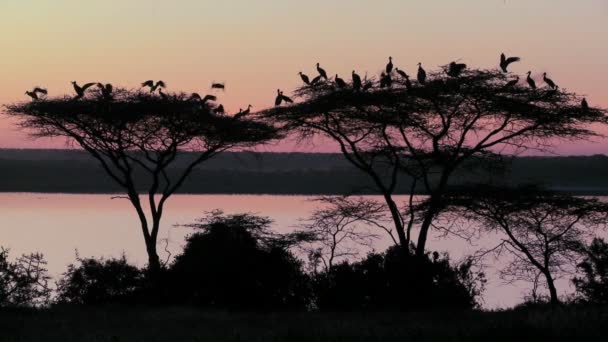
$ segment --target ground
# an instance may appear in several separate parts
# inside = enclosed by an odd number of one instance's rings
[[[294,341],[467,341],[506,341],[535,339],[545,341],[579,340],[600,341],[608,335],[608,308],[572,308],[486,312],[362,313],[239,313],[213,312],[182,308],[84,308],[57,308],[39,311],[27,310],[0,310],[0,341],[113,341]]]

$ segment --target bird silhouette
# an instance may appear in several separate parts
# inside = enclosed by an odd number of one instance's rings
[[[341,89],[346,87],[346,83],[343,79],[338,77],[338,74],[336,74],[335,78],[335,82],[339,89],[340,87]]]
[[[318,62],[316,67],[318,72],[320,76],[326,80],[328,79],[326,71],[322,68],[320,66],[320,62],[319,64]]]
[[[409,75],[408,75],[404,73],[405,75],[404,74],[405,79],[405,83],[406,89],[411,90],[412,88],[412,84],[409,78]]]
[[[215,83],[212,83],[211,87],[212,89],[225,90],[225,84],[223,83],[219,83],[213,82]]]
[[[87,89],[94,85],[96,85],[96,83],[87,83],[82,86],[82,87],[78,85],[75,81],[72,81],[72,84],[75,91],[77,95],[76,95],[75,99],[79,99],[83,97],[84,97],[85,93]]]
[[[310,81],[309,77],[301,72],[299,72],[299,74],[302,80],[305,84],[309,85],[311,84]]]
[[[586,112],[589,110],[589,105],[586,99],[587,98],[583,98],[581,102],[581,109]]]
[[[102,96],[105,99],[110,99],[112,98],[113,88],[112,84],[107,84],[97,83],[97,85],[100,89]]]
[[[530,88],[535,89],[537,88],[535,81],[532,79],[531,75],[531,71],[528,71],[527,75],[527,79],[526,80]]]
[[[280,106],[283,100],[283,98],[282,91],[279,89],[277,89],[277,95],[275,99],[275,106]]]
[[[353,89],[358,90],[360,90],[362,86],[362,83],[361,78],[353,69],[352,74],[352,83]]]
[[[389,61],[386,66],[385,71],[386,69],[386,74],[389,74],[390,75],[393,69],[392,57],[389,57]]]
[[[400,75],[401,77],[406,78],[407,76],[407,75],[404,71],[399,69],[400,68],[395,68],[396,73]]]
[[[314,77],[310,83],[311,85],[315,85],[321,80],[322,76],[320,75],[315,77]]]
[[[381,75],[380,82],[380,87],[382,88],[389,87],[389,89],[392,85],[392,78],[390,74],[387,74],[383,72]]]
[[[40,98],[39,94],[47,95],[48,93],[47,89],[42,88],[38,87],[36,87],[30,91],[27,91],[24,93],[32,98],[32,100],[39,100]]]
[[[516,62],[520,61],[520,58],[518,57],[512,57],[506,58],[505,54],[503,53],[501,53],[500,66],[503,72],[507,73],[508,71],[507,69],[510,64]]]
[[[520,77],[518,76],[516,76],[516,78],[507,82],[505,85],[505,88],[509,88],[515,86],[518,82],[519,84]]]
[[[554,82],[554,81],[547,77],[547,73],[545,71],[543,74],[543,81],[552,89],[557,89],[557,85]]]
[[[243,111],[242,108],[234,117],[234,119],[238,119],[243,117],[249,114],[250,114],[250,112],[252,107],[253,106],[249,104],[246,110]]]
[[[202,99],[200,95],[201,94],[196,93],[192,93],[190,97],[189,98],[190,101],[201,101]]]
[[[466,69],[467,65],[462,63],[457,63],[453,61],[449,65],[448,69],[447,74],[452,77],[457,77]]]
[[[365,91],[366,91],[372,88],[373,87],[373,83],[370,81],[366,81],[364,85],[363,86],[362,90]]]
[[[208,95],[204,95],[206,96],[200,101],[204,103],[208,101],[216,101],[217,99],[217,97],[213,95],[207,94]]]
[[[166,85],[164,81],[160,80],[155,83],[153,80],[150,80],[143,82],[141,86],[144,87],[149,87],[150,89],[150,93],[154,93],[157,89],[164,88],[166,88]]]
[[[418,68],[417,79],[420,84],[425,84],[426,82],[427,75],[425,70],[422,68],[422,64],[420,63],[418,63]]]
[[[164,100],[167,100],[168,99],[168,95],[164,93],[163,94],[162,88],[159,88],[159,93],[160,97]]]
[[[215,109],[215,113],[218,114],[224,114],[225,112],[224,106],[221,104]]]

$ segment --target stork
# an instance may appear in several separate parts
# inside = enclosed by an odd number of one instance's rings
[[[346,83],[343,79],[338,77],[338,74],[336,74],[335,78],[335,82],[339,89],[340,87],[341,89],[346,87]]]
[[[422,63],[418,63],[418,68],[417,79],[419,83],[424,85],[426,82],[427,75],[425,70],[422,67]]]
[[[450,77],[457,77],[466,69],[467,65],[463,63],[457,63],[453,61],[449,64],[449,65],[447,73]]]
[[[194,101],[199,100],[197,101],[202,101],[202,99],[200,95],[201,94],[196,93],[192,93],[190,97],[189,98],[190,101]]]
[[[150,80],[143,82],[141,86],[144,87],[149,87],[150,89],[150,93],[154,93],[157,89],[166,88],[166,85],[164,81],[160,80],[156,82],[153,81],[153,80]]]
[[[321,80],[322,76],[320,75],[315,77],[314,77],[310,83],[311,85],[315,85]]]
[[[301,72],[299,72],[299,74],[302,80],[306,85],[310,85],[311,84],[310,81],[309,77]]]
[[[503,72],[507,73],[508,71],[507,69],[510,64],[516,62],[520,61],[520,58],[518,57],[512,57],[506,58],[505,54],[503,53],[501,53],[500,66]]]
[[[535,89],[537,88],[535,81],[532,79],[531,75],[531,71],[528,71],[527,75],[527,79],[526,80],[530,88]]]
[[[398,68],[395,68],[395,70],[397,73],[398,74],[402,77],[405,78],[407,77],[407,74],[402,70]]]
[[[242,108],[234,117],[234,119],[238,119],[247,115],[251,113],[250,112],[252,107],[253,106],[249,104],[246,110],[243,111]]]
[[[213,82],[211,86],[212,89],[225,90],[225,85],[226,84],[222,83]]]
[[[518,76],[516,76],[516,78],[507,82],[505,85],[505,88],[509,88],[514,86],[519,83],[520,77]]]
[[[583,98],[581,102],[581,109],[585,112],[587,112],[589,110],[589,106],[587,101],[586,98]]]
[[[318,62],[316,67],[318,72],[320,76],[326,80],[328,79],[326,71],[322,68],[320,66],[320,62],[319,64]]]
[[[112,84],[107,84],[97,83],[97,85],[100,89],[102,95],[104,99],[110,99],[112,98],[113,88]]]
[[[85,84],[81,87],[74,81],[72,81],[72,84],[75,91],[77,95],[76,95],[75,99],[79,99],[83,97],[84,97],[86,90],[92,86],[96,84],[97,83],[89,83]]]
[[[275,106],[280,106],[283,100],[283,98],[282,91],[279,89],[277,89],[277,95],[275,99]]]
[[[389,61],[387,65],[386,66],[386,73],[390,75],[393,69],[392,57],[389,57]]]
[[[409,78],[409,75],[408,75],[404,73],[405,75],[404,74],[405,79],[405,83],[406,89],[411,90],[412,88],[412,84]]]
[[[358,90],[360,90],[362,86],[362,83],[361,78],[353,69],[352,74],[352,83],[353,89]]]
[[[32,98],[32,100],[39,100],[40,98],[38,94],[41,93],[39,94],[47,95],[48,93],[47,89],[42,88],[38,87],[36,87],[30,91],[27,91],[24,93]]]
[[[204,103],[208,101],[216,101],[217,99],[217,97],[216,96],[207,94],[208,95],[204,95],[206,96],[200,101]]]
[[[545,71],[543,74],[543,81],[552,89],[557,89],[557,86],[554,81],[547,77],[547,73]]]
[[[224,114],[225,112],[224,106],[221,104],[215,109],[215,113],[218,114]]]

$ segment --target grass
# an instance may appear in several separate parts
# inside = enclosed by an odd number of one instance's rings
[[[601,341],[608,336],[608,308],[567,307],[555,310],[544,309],[515,310],[496,312],[468,312],[372,313],[238,313],[212,312],[186,308],[56,308],[44,310],[0,310],[0,341],[113,341],[294,341],[402,341],[505,341],[537,339],[558,341],[567,340]]]

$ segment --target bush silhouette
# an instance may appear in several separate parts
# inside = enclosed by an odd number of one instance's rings
[[[142,270],[128,263],[125,257],[104,260],[92,258],[78,259],[76,264],[70,264],[67,271],[58,282],[58,302],[63,303],[89,305],[112,304],[125,304],[134,303],[136,299],[141,293],[144,283],[144,274]]]
[[[14,261],[9,261],[9,250],[0,247],[0,307],[33,307],[47,305],[50,299],[51,291],[48,285],[49,276],[45,267],[46,262],[42,254],[38,253],[25,254]]]
[[[595,238],[589,247],[585,249],[586,255],[584,259],[578,266],[579,270],[582,271],[582,276],[574,278],[573,282],[577,290],[586,302],[601,304],[608,304],[608,244],[604,239]]]
[[[218,214],[198,226],[202,231],[187,237],[187,243],[182,254],[177,256],[169,271],[170,283],[176,286],[171,292],[177,304],[191,304],[199,306],[232,310],[259,310],[304,308],[308,302],[307,276],[302,272],[302,264],[285,248],[283,236],[275,236],[268,231],[269,220],[251,215],[222,216]]]

